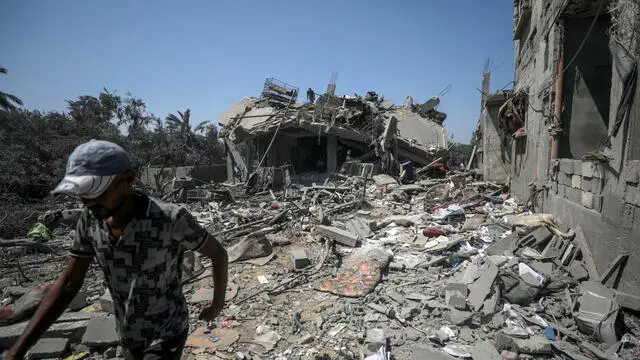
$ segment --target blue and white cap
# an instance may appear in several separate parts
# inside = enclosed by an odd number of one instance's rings
[[[117,175],[124,174],[132,170],[131,161],[129,156],[123,148],[116,144],[108,141],[98,140],[92,140],[76,147],[69,157],[64,178],[52,192],[54,194],[66,194],[91,199],[97,198],[106,190]]]

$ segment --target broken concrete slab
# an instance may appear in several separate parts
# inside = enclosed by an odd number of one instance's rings
[[[472,318],[474,314],[473,312],[465,311],[461,311],[454,308],[455,309],[450,309],[448,316],[449,316],[449,320],[455,325],[459,325],[458,326],[462,325],[466,323]]]
[[[348,231],[332,226],[321,225],[317,227],[316,232],[321,235],[331,238],[344,245],[352,247],[356,247],[358,240],[358,236]]]
[[[481,276],[473,283],[469,287],[470,292],[467,300],[472,309],[478,311],[482,306],[487,296],[490,292],[493,284],[498,274],[498,269],[494,263],[487,261],[480,272],[481,272]]]
[[[81,339],[87,328],[89,321],[87,320],[80,321],[75,321],[56,323],[49,327],[42,337],[57,338],[66,338],[73,342],[77,342]],[[21,335],[28,323],[28,321],[0,327],[0,348],[9,348],[17,339]]]
[[[456,359],[455,357],[451,356],[444,352],[426,345],[419,345],[413,348],[411,360],[425,360],[427,359],[432,360],[449,360]]]
[[[116,330],[116,325],[115,316],[107,316],[105,317],[96,317],[90,320],[82,340],[82,344],[91,347],[102,347],[115,346],[119,344],[120,340]]]
[[[499,287],[495,286],[494,285],[493,293],[489,298],[484,301],[483,306],[483,311],[484,315],[490,315],[494,313],[495,313],[497,304],[498,304],[500,297],[499,291]]]
[[[465,310],[466,308],[466,297],[461,294],[460,292],[447,290],[446,292],[445,290],[445,302],[451,307],[460,310]]]
[[[299,270],[305,269],[311,265],[311,262],[304,249],[296,248],[291,250],[291,257],[294,268],[294,269]]]
[[[486,340],[472,346],[469,350],[473,359],[476,360],[503,360],[502,356],[498,352],[494,346],[490,341]]]
[[[538,335],[532,336],[527,339],[511,337],[501,332],[496,337],[496,347],[500,350],[510,350],[519,353],[523,353],[531,355],[553,355],[553,349],[551,343],[547,338]]]
[[[114,314],[114,309],[113,300],[110,292],[109,289],[105,289],[105,291],[103,295],[99,298],[99,301],[102,311],[107,313]]]
[[[366,221],[359,217],[355,217],[347,222],[345,224],[346,229],[350,232],[357,235],[360,240],[363,241],[368,238],[374,235],[371,230],[370,225]]]
[[[575,280],[580,281],[586,280],[589,278],[589,274],[585,266],[582,262],[578,261],[573,261],[575,262],[572,262],[568,269],[570,273]]]
[[[508,235],[504,238],[492,244],[487,248],[485,252],[489,255],[502,255],[513,256],[513,252],[517,249],[517,245],[519,240],[519,236],[516,232],[512,232],[512,233]]]
[[[580,289],[581,291],[580,305],[578,311],[574,316],[577,325],[580,331],[586,334],[595,336],[598,341],[610,344],[615,344],[618,340],[615,327],[615,323],[620,307],[615,300],[613,291],[598,282],[592,281],[582,282]]]
[[[44,359],[61,358],[67,349],[69,343],[69,339],[63,338],[42,338],[28,351],[28,359]]]

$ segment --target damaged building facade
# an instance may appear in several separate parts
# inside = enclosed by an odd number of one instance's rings
[[[415,105],[409,96],[404,105],[398,106],[370,91],[364,96],[335,95],[335,84],[329,84],[327,91],[312,103],[297,103],[298,89],[274,79],[267,79],[261,97],[246,97],[222,114],[218,120],[223,129],[221,133],[228,148],[228,178],[251,182],[250,175],[266,171],[269,176],[279,178],[294,177],[296,182],[305,183],[319,180],[323,175],[345,170],[351,175],[363,175],[371,176],[380,173],[409,176],[406,172],[429,165],[435,159],[445,156],[447,147],[447,137],[442,123],[447,115],[434,109],[440,101],[435,97],[424,103]]]
[[[640,103],[637,90],[638,32],[640,24],[639,3],[627,0],[599,1],[553,0],[537,1],[515,0],[514,7],[515,77],[513,90],[483,95],[483,108],[476,139],[479,155],[474,162],[486,180],[510,181],[512,193],[521,201],[533,203],[536,211],[554,214],[566,227],[582,226],[599,273],[606,273],[622,255],[640,255]],[[637,310],[640,306],[640,268],[627,265],[620,276],[611,278],[606,285],[617,289],[624,304]]]

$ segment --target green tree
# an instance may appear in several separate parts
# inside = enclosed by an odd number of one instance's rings
[[[23,103],[21,99],[14,95],[10,94],[0,91],[0,111],[7,111],[16,110],[18,105],[22,107]],[[0,65],[0,74],[7,74],[8,70]]]

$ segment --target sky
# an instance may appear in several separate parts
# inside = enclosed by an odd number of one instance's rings
[[[449,114],[444,124],[454,141],[468,143],[479,117],[481,76],[486,58],[492,58],[491,91],[498,91],[513,81],[512,1],[443,0],[383,1],[216,1],[194,0],[177,1],[105,0],[101,1],[71,0],[11,0],[4,3],[0,18],[0,64],[8,69],[8,74],[0,77],[0,90],[20,96],[26,108],[45,111],[65,109],[66,101],[82,95],[97,95],[104,88],[123,96],[129,92],[145,101],[148,111],[163,118],[170,113],[190,108],[192,121],[216,120],[221,113],[245,96],[259,96],[266,78],[273,77],[298,87],[303,99],[308,86],[321,93],[325,90],[332,72],[338,73],[336,94],[363,94],[372,90],[397,104],[403,104],[407,95],[411,95],[416,103],[424,102],[451,84],[451,90],[442,97],[439,109]]]

